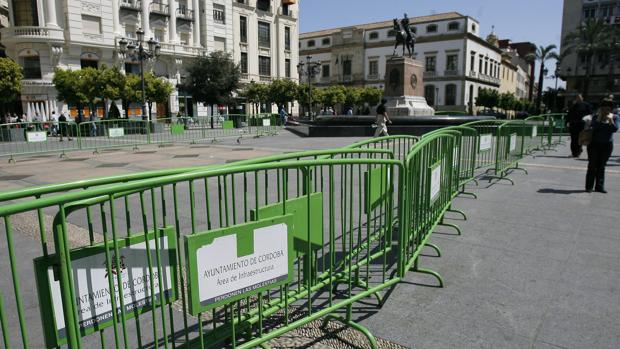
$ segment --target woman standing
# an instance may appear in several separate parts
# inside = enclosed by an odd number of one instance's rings
[[[605,166],[613,151],[613,133],[617,132],[620,126],[620,116],[612,114],[614,104],[612,98],[604,98],[597,114],[585,117],[586,125],[589,121],[592,132],[592,139],[590,143],[587,147],[588,159],[588,168],[586,178],[586,191],[590,193],[594,187],[596,192],[607,193],[604,187]]]

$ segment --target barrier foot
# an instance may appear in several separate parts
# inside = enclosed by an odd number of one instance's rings
[[[65,158],[66,156],[65,152],[63,151],[59,156],[59,158]]]
[[[506,180],[510,182],[513,186],[515,184],[514,181],[507,177],[500,176],[496,176],[492,175],[487,177],[489,177],[489,184],[493,179],[502,180]]]
[[[238,143],[236,144],[241,144],[241,141],[242,137],[238,137],[240,138],[237,138],[236,142]]]
[[[352,281],[352,286],[355,287],[359,287],[363,289],[368,290],[369,288],[368,284],[363,280],[358,277],[355,277]],[[338,278],[340,279],[335,280],[332,286],[332,292],[336,289],[338,284],[348,284],[348,279],[344,278]],[[377,292],[372,293],[372,294],[377,300],[379,308],[383,306],[384,298]]]
[[[324,329],[330,320],[334,320],[342,323],[346,326],[348,326],[360,332],[365,336],[366,336],[370,343],[370,347],[373,349],[378,349],[378,344],[375,338],[369,330],[365,327],[359,324],[352,321],[336,315],[330,314],[324,318],[323,323],[321,327]]]
[[[10,156],[10,157],[8,160],[9,165],[11,163],[15,163],[15,160],[13,156]]]
[[[444,223],[443,221],[438,224],[438,225],[445,226],[453,228],[457,231],[457,235],[462,235],[461,232],[460,228],[457,225],[449,223]]]
[[[527,176],[528,172],[525,168],[518,167],[518,166],[516,167],[512,167],[508,169],[513,170],[519,170],[523,171]]]
[[[473,179],[473,182],[477,185],[475,186],[479,186],[479,181],[477,179]]]
[[[474,198],[475,199],[477,199],[478,198],[476,194],[474,193],[464,191],[460,191],[458,195],[468,195]]]
[[[437,279],[439,283],[439,287],[443,288],[444,284],[443,279],[440,274],[434,271],[429,269],[425,269],[417,267],[417,261],[411,269],[412,272],[415,272],[424,274],[428,274],[433,276]]]
[[[136,145],[135,144],[132,150],[135,151],[139,150],[139,147]]]
[[[92,154],[94,155],[99,154],[100,154],[98,150],[99,149],[94,149]]]
[[[430,247],[436,251],[437,253],[437,257],[441,257],[441,252],[438,246],[434,244],[428,242],[424,245]]]
[[[459,210],[452,209],[448,209],[447,212],[450,212],[457,213],[463,216],[464,220],[467,220],[467,216],[463,211]]]

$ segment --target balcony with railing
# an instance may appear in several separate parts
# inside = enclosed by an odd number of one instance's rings
[[[261,75],[259,78],[259,81],[264,82],[270,82],[272,81],[272,77],[270,76],[265,75]]]
[[[436,77],[436,71],[432,70],[431,70],[424,71],[424,75],[423,73],[424,78],[432,78]]]
[[[167,16],[169,15],[169,5],[165,4],[161,2],[153,2],[152,4],[151,2],[149,9],[151,13]]]
[[[121,0],[121,1],[120,5],[121,9],[126,9],[130,10],[139,11],[141,10],[141,1],[139,0]]]
[[[164,54],[181,55],[194,56],[199,55],[207,51],[202,47],[198,47],[182,44],[176,44],[160,42],[161,53]]]
[[[177,18],[189,21],[193,21],[193,15],[194,11],[186,8],[187,7],[181,7],[176,10],[176,16]]]
[[[43,41],[53,43],[64,42],[64,33],[62,28],[52,28],[32,26],[19,26],[17,27],[12,27],[2,28],[0,32],[4,43],[11,42],[39,42]]]
[[[448,77],[457,76],[459,75],[459,71],[458,70],[454,70],[450,69],[444,71],[444,76]]]

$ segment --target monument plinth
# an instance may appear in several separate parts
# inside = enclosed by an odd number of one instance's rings
[[[388,115],[393,116],[405,116],[434,115],[434,109],[428,105],[424,97],[424,90],[423,77],[424,67],[421,62],[408,57],[403,57],[395,56],[388,59],[386,63],[385,83],[384,96],[388,101],[386,105]]]

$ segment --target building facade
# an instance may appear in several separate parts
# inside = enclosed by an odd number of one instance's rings
[[[562,42],[569,33],[574,31],[584,22],[589,19],[600,19],[610,26],[620,26],[620,0],[564,0],[562,27]],[[613,94],[616,99],[620,99],[620,54],[616,52],[612,54],[595,54],[594,61],[592,65],[588,88],[588,99],[593,102],[597,102],[604,97]],[[558,73],[566,82],[566,100],[571,102],[578,93],[584,93],[586,77],[586,56],[573,52],[562,60]],[[560,53],[566,49],[565,45],[561,45]]]
[[[524,59],[516,51],[509,49],[505,49],[502,55],[501,82],[499,91],[502,93],[513,93],[518,99],[525,100],[529,100],[529,88],[531,84],[530,69],[531,64]]]
[[[424,82],[424,91],[428,104],[439,110],[473,111],[479,91],[484,88],[499,89],[502,51],[496,46],[490,44],[479,36],[480,24],[473,18],[454,12],[410,18],[410,22],[417,36],[414,57],[425,65]],[[309,60],[321,63],[321,70],[313,82],[318,86],[338,84],[357,86],[374,86],[383,88],[386,61],[394,54],[395,35],[392,20],[382,22],[304,33],[300,35],[300,54],[302,58],[310,56]],[[302,76],[302,83],[306,79]]]
[[[298,5],[295,0],[36,0],[30,1],[8,0],[9,26],[1,30],[2,43],[6,48],[6,53],[23,67],[25,76],[21,96],[23,110],[37,110],[48,116],[51,110],[67,110],[68,106],[56,101],[56,92],[52,82],[55,68],[78,69],[86,67],[115,66],[127,74],[139,72],[139,62],[119,52],[119,41],[124,38],[129,41],[135,40],[137,29],[143,30],[145,39],[154,38],[161,45],[161,56],[144,64],[147,70],[168,80],[176,87],[167,104],[154,107],[152,111],[159,117],[174,115],[179,111],[184,112],[186,101],[189,115],[204,116],[214,112],[195,102],[176,88],[186,73],[184,68],[194,57],[218,50],[229,52],[236,62],[247,68],[243,81],[267,81],[285,76],[285,61],[289,59],[292,66],[297,64],[297,35],[289,35],[290,43],[285,47],[284,32],[297,33]],[[240,16],[248,18],[245,29],[250,42],[243,43],[239,40]],[[254,38],[262,31],[265,42],[260,53]],[[266,68],[259,72],[259,57],[269,57]],[[140,106],[129,106],[128,115],[140,114]],[[297,71],[291,71],[290,78],[297,79]],[[117,100],[116,105],[121,111],[124,106]],[[244,111],[244,102],[240,101],[239,110]],[[243,62],[242,52],[247,52]]]

